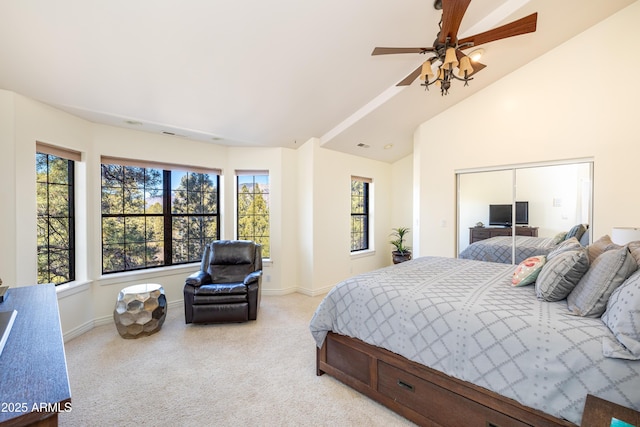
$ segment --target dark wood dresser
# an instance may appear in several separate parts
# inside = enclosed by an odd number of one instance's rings
[[[32,286],[10,288],[5,296],[4,302],[0,303],[0,311],[17,310],[17,314],[0,358],[0,426],[23,426],[27,425],[46,426],[56,426],[58,422],[58,412],[71,411],[71,396],[55,287],[52,283]]]
[[[512,236],[512,227],[470,227],[470,235],[469,242],[470,244],[478,241],[498,236]],[[538,227],[516,226],[516,235],[521,236],[538,237]]]

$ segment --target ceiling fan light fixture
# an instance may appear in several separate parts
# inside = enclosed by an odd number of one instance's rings
[[[484,44],[507,38],[535,32],[537,27],[537,11],[525,17],[472,36],[458,38],[458,32],[461,22],[468,7],[472,0],[435,0],[434,5],[435,10],[443,10],[436,39],[431,47],[398,48],[382,47],[375,47],[371,55],[381,55],[401,53],[409,53],[430,54],[430,58],[411,72],[408,76],[396,84],[396,86],[408,86],[419,77],[426,91],[432,85],[436,85],[440,90],[442,95],[447,95],[452,84],[455,80],[463,82],[466,87],[476,74],[487,66],[478,62],[484,53],[484,49],[476,47]],[[468,55],[462,52],[472,48],[475,49]],[[437,72],[432,68],[436,64]]]
[[[480,48],[473,50],[468,56],[473,62],[477,62],[480,60],[484,53],[484,49]]]

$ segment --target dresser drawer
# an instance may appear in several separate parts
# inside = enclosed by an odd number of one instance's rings
[[[378,391],[384,395],[444,426],[454,426],[503,427],[520,427],[529,425],[489,408],[413,375],[407,373],[389,364],[378,361]]]

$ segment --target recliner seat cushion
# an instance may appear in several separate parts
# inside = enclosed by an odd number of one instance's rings
[[[199,286],[194,288],[193,304],[217,304],[240,303],[247,301],[247,287],[242,283],[227,283],[223,284],[211,284]]]

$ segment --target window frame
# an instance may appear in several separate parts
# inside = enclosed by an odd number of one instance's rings
[[[350,211],[350,251],[352,254],[361,252],[371,250],[371,240],[370,236],[371,224],[371,189],[372,179],[358,176],[351,176]],[[363,195],[354,194],[354,182],[359,182],[363,184]],[[354,220],[361,217],[362,230],[356,230]],[[354,197],[362,198],[364,203],[354,203]],[[363,206],[363,211],[354,211],[354,206]],[[362,242],[362,245],[353,245],[358,241]],[[354,240],[354,235],[360,236]]]
[[[47,259],[46,281],[41,283],[52,283],[56,286],[76,281],[76,252],[77,244],[76,240],[75,197],[76,188],[75,179],[76,162],[81,161],[81,154],[76,151],[36,141],[36,196],[38,192],[39,184],[45,184],[46,192],[46,216],[46,248],[45,252]],[[66,260],[68,264],[68,276],[62,281],[56,281],[52,276],[51,265],[56,263],[51,260],[52,249],[51,230],[52,219],[50,201],[52,186],[65,186],[67,190],[65,194],[66,200],[66,215],[59,215],[54,217],[64,219],[66,223],[65,231],[68,237],[65,248],[61,252],[66,253]],[[66,161],[66,182],[52,182],[50,178],[50,163],[53,157]],[[44,182],[38,180],[38,155],[46,155],[46,181]],[[40,205],[37,200],[36,223],[40,227],[40,220],[43,216],[40,212]],[[42,256],[40,242],[40,232],[38,232],[37,255],[38,260]],[[38,261],[37,273],[38,281],[40,284],[41,269]]]
[[[268,170],[235,170],[235,193],[236,215],[235,234],[237,239],[245,239],[254,241],[262,245],[262,253],[263,259],[271,259],[271,213],[270,209],[271,189],[271,177]],[[240,209],[241,184],[240,181],[241,177],[252,177],[252,183],[255,189],[256,177],[266,177],[267,183],[267,190],[259,193],[252,192],[252,197],[255,198],[256,194],[267,195],[266,203],[267,211],[266,217],[268,224],[266,235],[256,236],[255,233],[250,236],[240,235],[241,214]]]
[[[188,249],[186,260],[177,260],[174,253],[175,233],[176,229],[174,225],[177,218],[188,218],[184,223],[189,228],[189,220],[193,218],[212,218],[214,222],[209,225],[215,225],[215,236],[200,235],[193,241],[200,240],[200,247],[220,238],[220,193],[221,171],[217,169],[213,169],[181,165],[118,158],[103,156],[101,160],[101,199],[104,193],[104,165],[115,165],[123,168],[123,175],[126,167],[140,168],[145,178],[142,189],[145,194],[143,213],[126,213],[123,202],[123,210],[116,213],[110,212],[105,213],[101,201],[101,270],[103,275],[189,264],[201,261],[202,249],[196,250],[191,255]],[[154,241],[163,245],[162,251],[163,257],[160,263],[156,264],[146,259],[146,252],[144,256],[144,262],[140,265],[128,267],[124,260],[121,269],[105,269],[105,241],[104,228],[105,218],[122,218],[123,222],[128,218],[144,218],[144,239],[136,243],[147,251],[150,243],[154,243],[147,233],[147,218],[162,218],[162,239]],[[213,212],[174,212],[174,201],[173,194],[178,191],[192,192],[187,188],[178,190],[173,188],[172,181],[172,173],[185,173],[187,185],[189,174],[208,174],[212,185],[212,192],[205,192],[215,199]],[[146,193],[146,182],[147,172],[150,168],[160,172],[161,182],[153,191],[162,193],[156,197],[162,200],[161,212],[147,212]],[[117,244],[122,245],[126,254],[127,243],[126,236],[126,225],[122,225],[123,233],[122,241]],[[189,232],[187,228],[185,243],[189,246]],[[123,177],[123,200],[126,185]]]

